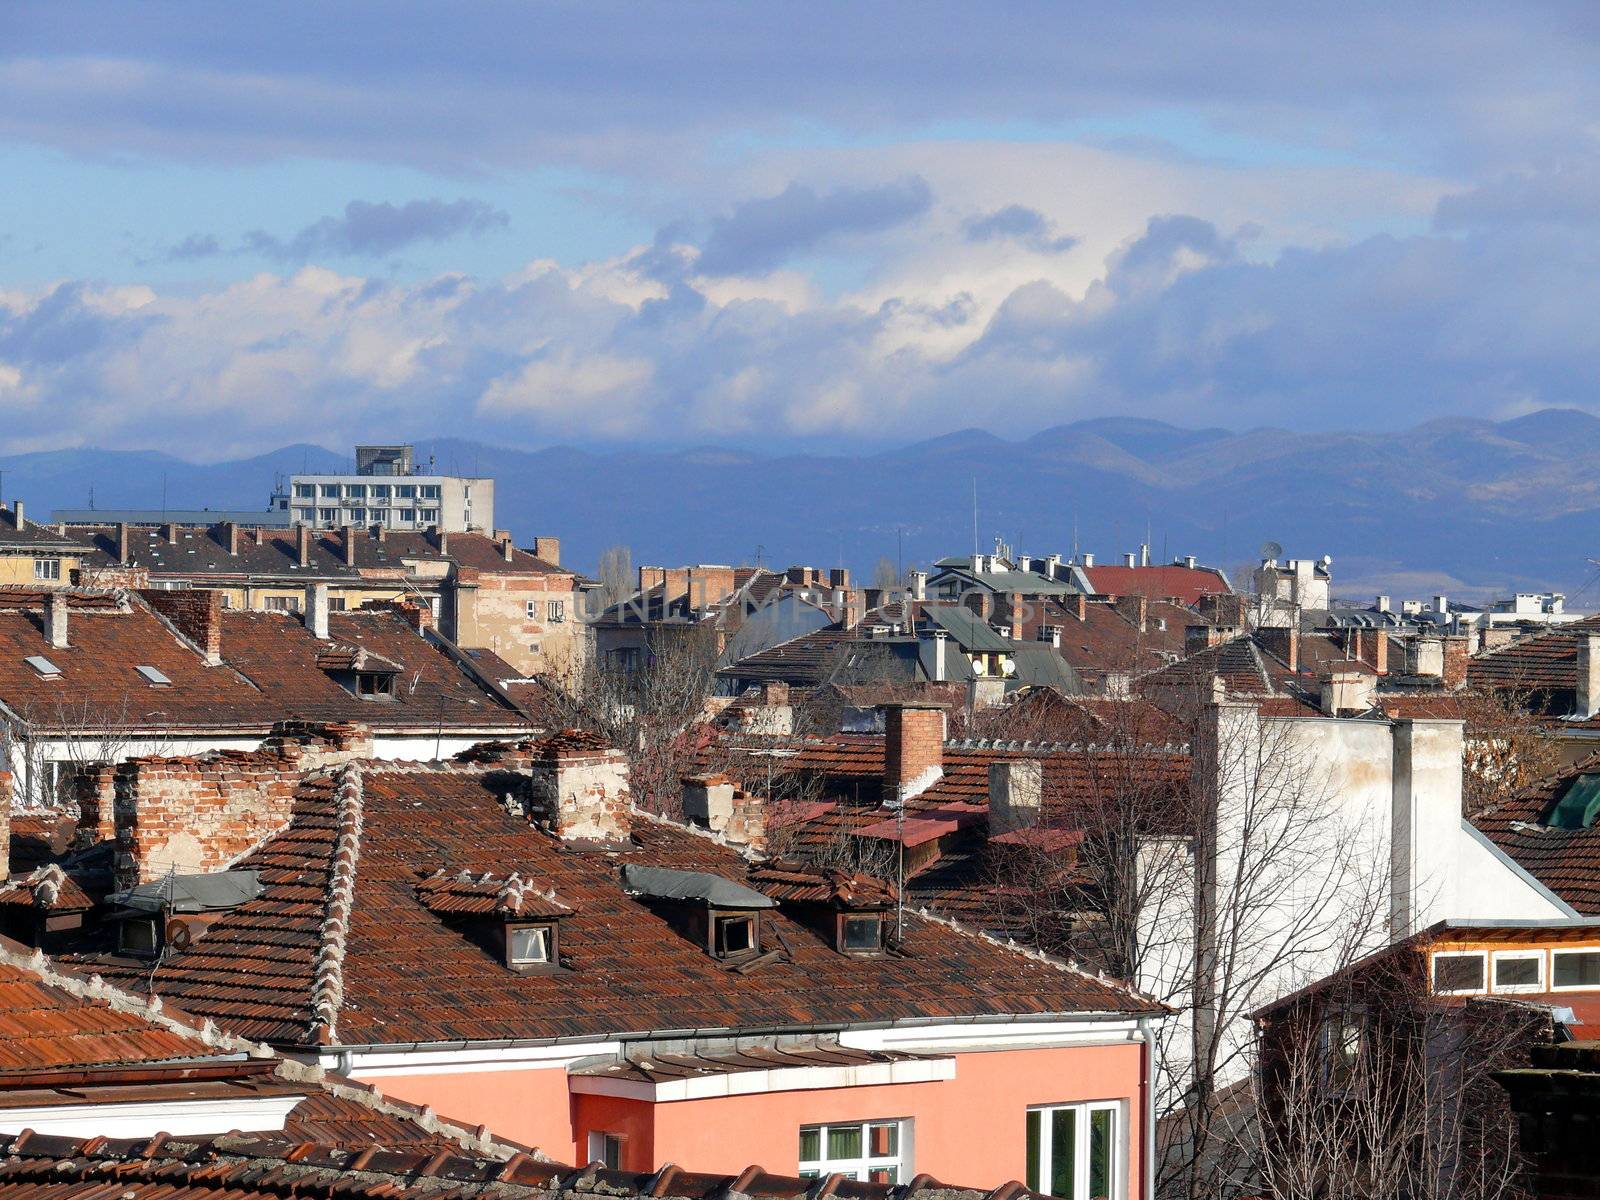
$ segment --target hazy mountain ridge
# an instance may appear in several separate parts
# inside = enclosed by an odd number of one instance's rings
[[[608,544],[629,544],[636,563],[698,561],[843,563],[865,572],[882,555],[920,561],[973,548],[973,481],[977,482],[979,540],[986,549],[997,535],[1029,552],[1071,552],[1074,542],[1109,559],[1150,537],[1155,555],[1192,553],[1230,569],[1249,560],[1269,537],[1297,555],[1333,554],[1339,590],[1348,593],[1398,580],[1464,591],[1550,586],[1574,590],[1586,580],[1600,516],[1600,486],[1591,465],[1600,444],[1600,420],[1578,410],[1546,410],[1503,422],[1450,418],[1394,433],[1191,430],[1138,418],[1100,418],[1047,429],[1014,441],[975,429],[863,455],[762,454],[743,448],[599,451],[558,446],[532,451],[447,439],[418,442],[418,459],[434,456],[439,470],[490,475],[497,479],[497,521],[525,540],[537,532],[560,535],[573,565],[588,568]],[[348,455],[301,443],[246,460],[199,465],[156,452],[77,449],[0,458],[0,492],[28,500],[31,514],[87,505],[91,486],[99,507],[168,507],[263,508],[275,477],[301,470],[347,470]]]

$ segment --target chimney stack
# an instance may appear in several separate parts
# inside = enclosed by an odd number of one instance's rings
[[[948,680],[947,656],[948,652],[948,635],[943,629],[934,631],[932,682],[944,682]]]
[[[1600,634],[1586,633],[1579,636],[1577,647],[1577,670],[1574,717],[1588,718],[1600,713]]]
[[[221,541],[230,556],[237,556],[239,552],[239,528],[236,522],[227,521],[221,523]]]
[[[329,585],[325,583],[315,583],[306,588],[306,601],[305,624],[315,638],[326,641],[329,637]]]
[[[301,523],[296,525],[296,551],[298,565],[303,568],[309,566],[311,531],[307,524]]]
[[[201,650],[207,665],[216,666],[221,664],[223,593],[217,590],[198,588],[174,591],[145,589],[139,592],[140,598],[154,611],[170,623]]]
[[[1021,642],[1024,636],[1023,621],[1022,615],[1024,606],[1022,593],[1010,593],[1008,599],[1010,624],[1009,635],[1011,640]]]
[[[560,538],[548,536],[541,537],[536,536],[534,540],[534,555],[553,566],[560,566]]]
[[[12,806],[13,776],[8,770],[0,768],[0,880],[9,878],[10,827]]]
[[[926,599],[926,587],[929,573],[920,570],[911,572],[911,598],[920,601]]]
[[[68,647],[68,612],[65,596],[59,591],[52,591],[46,594],[44,620],[47,643],[50,647],[56,649],[64,649]]]
[[[356,564],[356,531],[351,525],[344,525],[341,530],[341,537],[344,566],[353,568]]]
[[[509,533],[504,533],[500,540],[499,546],[502,556],[504,562],[509,563],[513,562],[514,558],[514,546],[513,541]]]
[[[835,589],[848,589],[850,585],[850,571],[845,568],[836,568],[829,571],[829,585]]]
[[[884,798],[887,803],[917,796],[941,778],[945,716],[943,704],[924,702],[894,702],[885,706],[886,734],[884,784]]]
[[[1442,639],[1441,681],[1444,688],[1453,692],[1466,686],[1469,660],[1469,638],[1464,635],[1449,635]]]
[[[448,555],[448,535],[437,524],[428,527],[427,534],[435,543],[438,553],[442,555]]]
[[[562,841],[614,846],[630,842],[630,800],[628,766],[625,756],[598,737],[575,730],[566,730],[535,745],[531,769],[534,814]]]
[[[1093,553],[1084,553],[1081,557],[1081,564],[1084,569],[1092,568],[1095,564]]]
[[[1183,564],[1186,569],[1193,570],[1197,569],[1197,556],[1191,555],[1186,555],[1183,559]]]
[[[23,499],[14,499],[12,503],[12,515],[15,528],[21,530],[25,528],[25,511]]]
[[[1391,610],[1391,596],[1383,594],[1378,594],[1375,598],[1374,609],[1380,613],[1389,613]]]
[[[1136,554],[1132,552],[1124,553],[1124,566],[1131,568],[1136,565]]]
[[[1042,763],[1038,760],[1021,760],[1008,759],[991,762],[988,773],[988,823],[991,836],[1038,826],[1042,802]]]
[[[130,535],[130,526],[127,521],[117,522],[117,560],[120,565],[127,565],[130,561],[131,552]]]
[[[174,522],[166,522],[161,527],[161,537],[170,544],[176,544],[178,540],[178,525]]]

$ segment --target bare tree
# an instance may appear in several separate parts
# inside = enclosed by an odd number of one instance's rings
[[[608,608],[620,602],[635,591],[635,578],[631,558],[631,551],[628,546],[618,544],[607,548],[601,555],[598,564],[598,577],[601,584],[602,606]]]
[[[1473,817],[1497,808],[1561,765],[1561,750],[1537,714],[1532,693],[1523,687],[1471,687],[1454,696],[1465,724],[1466,752],[1463,784],[1465,815]]]
[[[872,587],[887,593],[901,586],[902,581],[900,574],[893,561],[886,556],[881,556],[877,561],[874,570]]]
[[[118,762],[134,755],[164,755],[172,752],[173,736],[163,721],[157,723],[130,691],[115,694],[67,696],[21,704],[0,711],[0,763],[9,762],[19,774],[21,800],[30,807],[58,807],[72,803],[75,777],[87,766]]]

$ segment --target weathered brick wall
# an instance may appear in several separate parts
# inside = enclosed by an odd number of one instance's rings
[[[214,665],[221,662],[222,592],[210,589],[156,590],[141,591],[140,596],[148,605],[200,648],[209,663]]]
[[[463,606],[458,618],[458,638],[463,648],[490,649],[525,675],[549,674],[570,682],[590,658],[588,628],[579,611],[580,597],[569,574],[516,575],[480,573],[474,581],[476,587],[459,592]],[[550,602],[561,603],[563,620],[550,620]]]
[[[8,770],[0,769],[0,879],[8,878],[9,872],[10,828],[13,787],[13,778]]]
[[[304,774],[372,755],[372,739],[368,728],[352,723],[282,722],[258,751],[214,751],[200,756],[135,758],[115,765],[111,799],[116,843],[115,877],[119,888],[159,878],[168,872],[199,873],[222,869],[289,823],[297,786]]]
[[[73,778],[72,784],[79,812],[74,842],[81,848],[116,839],[114,806],[116,763],[89,763],[79,768]]]
[[[905,788],[924,784],[934,772],[942,767],[944,731],[944,713],[941,707],[894,704],[886,707],[886,751],[884,784],[886,796],[896,796]]]
[[[531,771],[533,800],[536,816],[563,840],[610,842],[626,841],[630,831],[630,794],[626,758],[619,750],[560,754],[555,760],[534,763]]]

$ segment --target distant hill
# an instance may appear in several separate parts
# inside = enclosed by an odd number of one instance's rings
[[[730,448],[601,452],[558,446],[531,451],[445,438],[417,444],[420,459],[433,455],[440,470],[496,477],[498,522],[525,540],[537,532],[560,535],[572,565],[591,568],[605,546],[630,545],[635,563],[693,561],[839,564],[867,573],[881,555],[917,563],[972,550],[974,480],[980,540],[986,550],[998,536],[1027,553],[1071,552],[1073,543],[1111,559],[1149,538],[1155,556],[1190,554],[1231,571],[1252,560],[1263,541],[1276,540],[1293,556],[1333,555],[1337,592],[1476,595],[1550,586],[1569,591],[1575,607],[1600,607],[1600,587],[1578,593],[1595,573],[1585,559],[1600,552],[1600,420],[1578,410],[1546,410],[1504,422],[1439,420],[1400,433],[1191,430],[1141,419],[1105,418],[1056,427],[1014,442],[977,429],[863,455],[766,455]],[[214,507],[263,508],[276,474],[347,468],[348,456],[297,444],[245,461],[196,465],[159,453],[82,450],[35,453],[0,459],[0,494],[27,499],[32,514],[94,502],[104,507]]]

